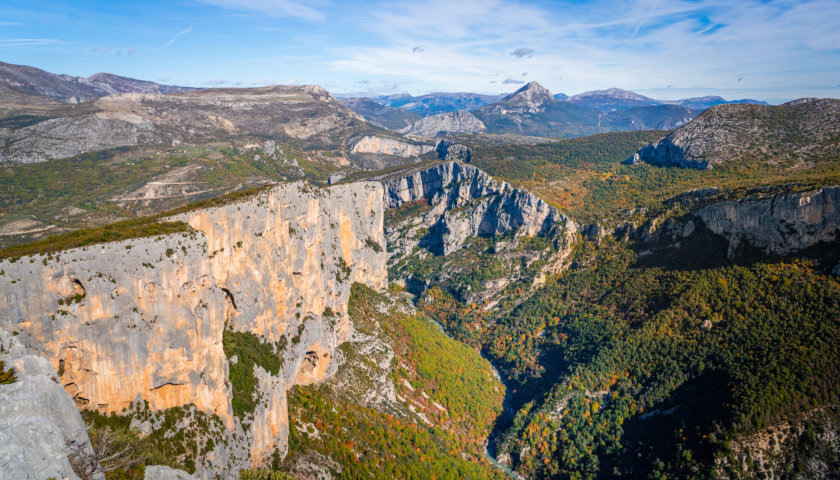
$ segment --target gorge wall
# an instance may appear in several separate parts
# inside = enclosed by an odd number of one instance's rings
[[[220,417],[229,431],[243,438],[239,448],[218,445],[214,453],[199,461],[199,474],[258,465],[276,450],[285,455],[288,430],[285,391],[293,385],[316,382],[331,374],[336,347],[349,337],[352,327],[346,310],[353,281],[380,290],[388,284],[384,248],[382,186],[376,183],[357,183],[320,189],[299,181],[270,188],[245,200],[218,207],[190,211],[176,217],[195,229],[184,233],[89,246],[42,256],[0,261],[0,327],[13,333],[30,353],[46,358],[59,374],[61,383],[79,407],[117,413],[144,399],[153,411],[192,404],[199,410]],[[281,344],[282,367],[276,376],[256,365],[258,406],[245,421],[233,415],[231,385],[228,377],[232,359],[227,358],[222,344],[225,330],[256,334],[261,341]]]
[[[396,209],[406,204],[421,201],[431,206],[431,211],[423,217],[424,227],[438,233],[441,254],[446,255],[461,247],[466,239],[473,236],[502,235],[512,231],[529,236],[553,233],[559,228],[571,233],[576,232],[576,224],[536,195],[524,190],[513,188],[509,183],[495,181],[490,175],[475,167],[454,162],[447,162],[427,169],[401,174],[398,178],[384,179],[386,209]],[[403,235],[389,239],[389,245],[408,240],[411,236]]]

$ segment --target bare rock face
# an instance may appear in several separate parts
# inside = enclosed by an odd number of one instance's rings
[[[502,235],[513,230],[522,235],[532,236],[549,233],[556,229],[565,229],[571,232],[577,231],[573,222],[541,199],[527,191],[515,189],[505,182],[498,182],[484,172],[474,167],[454,162],[450,162],[384,182],[386,208],[397,208],[407,203],[423,201],[432,206],[425,220],[438,250],[445,255],[461,247],[468,237],[484,235]],[[397,242],[411,241],[396,238],[388,239]]]
[[[9,479],[46,478],[79,479],[69,462],[68,455],[80,455],[87,458],[92,457],[93,453],[85,425],[73,402],[63,389],[58,376],[49,361],[42,357],[29,354],[24,346],[7,330],[0,328],[0,358],[7,368],[13,368],[17,379],[14,383],[0,386],[0,478]],[[98,472],[96,464],[91,464],[89,473],[95,478],[104,480],[104,476]]]
[[[812,192],[776,195],[764,198],[754,197],[736,201],[718,202],[699,209],[697,215],[712,232],[726,237],[729,241],[729,255],[731,256],[742,242],[768,253],[782,256],[792,254],[823,242],[832,242],[840,238],[840,187],[827,187]]]
[[[410,126],[400,130],[398,132],[429,137],[434,137],[440,134],[449,134],[453,135],[464,134],[472,134],[484,132],[487,128],[480,120],[471,113],[467,111],[458,111],[456,112],[444,113],[423,118],[417,121]]]
[[[436,151],[440,159],[448,161],[460,161],[469,163],[472,158],[472,152],[470,148],[465,145],[456,143],[449,140],[443,139],[436,145]]]
[[[625,161],[626,165],[642,162],[657,165],[707,169],[727,162],[752,158],[772,162],[829,155],[838,152],[836,142],[831,141],[837,134],[837,125],[840,118],[840,99],[800,99],[778,106],[743,104],[729,104],[712,107],[656,144],[647,145]]]
[[[259,382],[257,407],[248,432],[249,459],[224,459],[241,466],[258,465],[275,450],[285,453],[288,428],[285,391],[296,383],[314,383],[328,376],[335,348],[349,337],[351,328],[347,311],[351,284],[356,281],[380,290],[387,285],[386,254],[370,245],[384,245],[382,187],[376,183],[357,183],[321,189],[299,182],[278,186],[237,203],[185,213],[177,217],[196,229],[192,232],[77,248],[49,256],[0,262],[0,317],[30,351],[44,356],[60,374],[61,384],[79,407],[117,413],[141,398],[154,410],[193,404],[201,411],[219,416],[231,430],[243,431],[232,413],[228,363],[221,340],[225,329],[255,334],[266,342],[286,341],[281,371],[275,376],[255,367]]]
[[[395,162],[389,162],[387,158],[383,158],[383,156],[415,159],[421,155],[433,150],[434,146],[427,144],[408,142],[400,139],[371,135],[362,137],[350,147],[350,154],[353,155],[357,163],[363,168],[370,169],[383,168]]]

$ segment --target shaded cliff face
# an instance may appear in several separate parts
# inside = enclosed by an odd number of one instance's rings
[[[43,354],[60,374],[62,385],[79,407],[119,413],[137,399],[147,400],[152,411],[194,403],[199,410],[220,416],[230,428],[247,437],[249,463],[257,464],[277,449],[284,454],[287,434],[286,390],[294,384],[311,384],[329,375],[336,346],[348,337],[351,327],[346,311],[352,282],[359,282],[381,290],[387,282],[385,253],[372,245],[384,245],[382,187],[375,183],[359,183],[319,189],[301,182],[281,185],[243,201],[220,207],[189,212],[177,217],[193,226],[194,232],[91,246],[47,256],[0,262],[0,318],[29,350]],[[244,430],[231,408],[230,363],[222,344],[224,329],[255,334],[263,341],[283,343],[281,369],[275,375],[256,365],[258,405],[250,418],[251,429]],[[245,458],[217,458],[214,469],[244,464]]]
[[[811,192],[777,195],[764,198],[754,197],[736,201],[719,202],[699,209],[696,214],[711,231],[727,238],[729,242],[729,251],[730,257],[742,242],[769,254],[784,256],[804,250],[820,243],[837,241],[840,233],[840,187],[828,187]]]

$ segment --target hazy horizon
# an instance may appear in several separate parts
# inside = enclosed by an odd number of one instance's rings
[[[555,93],[573,94],[616,87],[661,100],[716,95],[731,100],[749,98],[777,103],[804,96],[840,97],[840,3],[831,0],[783,1],[750,0],[732,5],[711,0],[662,2],[656,0],[571,2],[490,0],[464,0],[453,6],[441,0],[426,2],[354,2],[321,0],[303,3],[290,0],[185,0],[172,5],[156,0],[141,4],[10,0],[0,6],[0,60],[76,76],[105,72],[162,83],[198,87],[240,87],[276,84],[317,84],[339,95],[448,92],[509,93],[534,79]]]

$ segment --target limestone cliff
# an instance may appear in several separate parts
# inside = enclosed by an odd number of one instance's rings
[[[617,238],[641,240],[646,255],[663,246],[682,249],[687,241],[699,248],[712,248],[726,254],[725,258],[732,259],[746,253],[775,256],[786,256],[796,254],[812,248],[834,244],[840,239],[840,187],[825,187],[813,191],[787,193],[770,190],[758,191],[738,199],[721,198],[726,193],[714,188],[695,190],[676,196],[668,202],[681,205],[678,210],[684,211],[687,206],[689,212],[672,219],[666,214],[652,219],[640,228],[628,222],[616,225],[612,233]],[[587,229],[592,236],[602,237],[608,232],[596,224]],[[698,235],[706,235],[700,244],[691,241]],[[709,242],[722,237],[723,241],[714,246]]]
[[[258,464],[275,450],[285,453],[288,432],[285,391],[294,384],[317,382],[328,375],[335,348],[348,337],[351,327],[346,311],[352,282],[360,282],[380,290],[387,284],[386,257],[379,245],[384,245],[382,187],[375,183],[357,183],[321,189],[301,182],[279,185],[245,200],[218,207],[191,211],[176,217],[194,227],[192,232],[84,247],[46,256],[0,261],[0,318],[30,351],[45,356],[59,373],[63,385],[79,407],[119,413],[137,399],[147,400],[152,411],[193,404],[200,410],[221,417],[230,429],[246,435],[250,461],[246,462],[230,451],[205,460],[204,467],[217,469]],[[224,329],[254,333],[265,342],[284,342],[282,370],[275,376],[256,366],[259,402],[247,432],[232,414],[228,363],[222,343]]]
[[[749,197],[741,200],[717,202],[699,209],[696,214],[710,231],[728,238],[730,255],[737,249],[741,241],[766,253],[783,256],[798,252],[824,242],[832,242],[840,238],[840,187],[828,187],[809,192],[773,195],[766,197]]]
[[[564,268],[578,229],[574,222],[531,193],[497,181],[484,172],[474,167],[454,162],[447,162],[425,169],[398,173],[382,180],[385,186],[386,223],[391,281],[406,286],[410,292],[420,295],[427,287],[442,286],[466,302],[491,309],[500,302],[506,288],[515,283],[521,285],[522,291],[529,291],[543,283],[546,273]]]
[[[378,169],[396,163],[403,163],[403,161],[388,161],[388,157],[415,158],[435,149],[432,145],[395,138],[372,135],[368,135],[360,138],[350,147],[349,152],[361,168],[368,169]]]
[[[575,224],[564,215],[530,192],[514,188],[505,182],[498,182],[480,169],[455,162],[448,162],[423,170],[417,171],[392,179],[385,179],[385,206],[390,209],[400,207],[407,203],[422,201],[427,202],[433,209],[425,216],[431,223],[426,228],[439,232],[440,252],[446,255],[459,248],[469,236],[501,235],[513,231],[529,236],[547,233],[558,228],[576,231]],[[389,238],[393,243],[408,240],[404,238]]]

